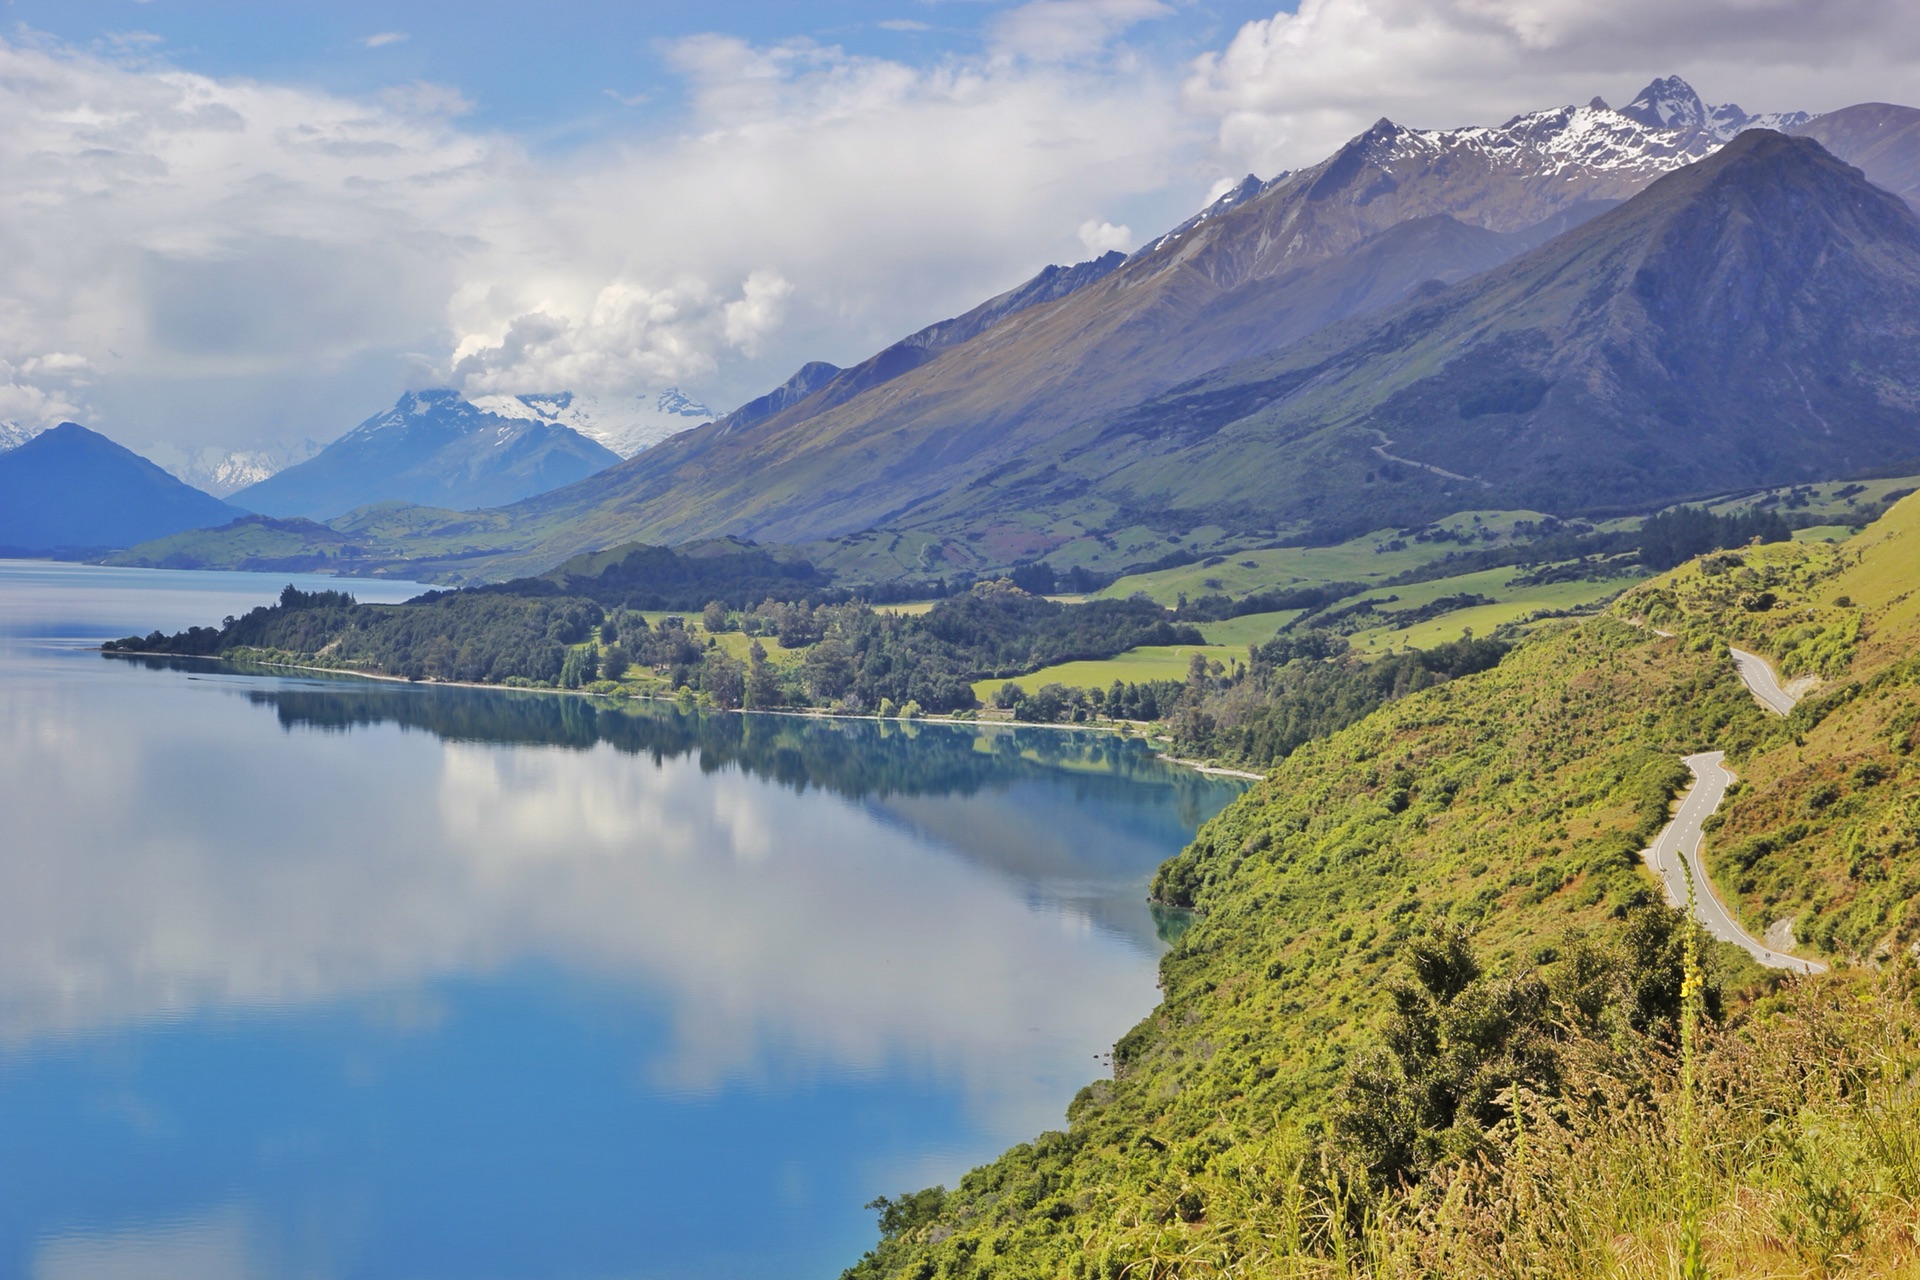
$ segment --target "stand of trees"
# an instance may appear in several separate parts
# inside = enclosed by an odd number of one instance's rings
[[[1778,511],[1751,508],[1721,516],[1702,508],[1683,506],[1648,517],[1639,530],[1639,551],[1643,566],[1655,571],[1665,571],[1701,554],[1746,545],[1757,540],[1763,543],[1790,541],[1793,528]]]
[[[642,665],[675,686],[703,691],[724,708],[818,707],[888,714],[911,705],[935,713],[977,706],[971,685],[981,678],[1014,676],[1062,661],[1107,658],[1141,644],[1202,644],[1200,633],[1145,599],[1065,605],[1031,595],[1007,584],[983,584],[918,616],[895,616],[859,604],[767,603],[740,615],[716,600],[701,616],[709,631],[738,629],[778,638],[789,647],[809,646],[799,664],[775,665],[757,637],[744,663],[676,615],[652,624],[630,607],[605,608],[598,600],[563,596],[522,596],[491,589],[432,593],[401,605],[362,605],[343,592],[305,593],[289,585],[274,606],[262,606],[220,626],[122,639],[103,646],[111,651],[207,656],[258,656],[417,679],[582,687]]]

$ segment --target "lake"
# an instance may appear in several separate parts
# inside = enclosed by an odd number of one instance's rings
[[[170,572],[0,561],[0,1276],[56,1280],[264,1277],[833,1278],[875,1240],[869,1199],[944,1181],[1063,1120],[1075,1091],[1106,1072],[1105,1051],[1154,1004],[1161,929],[1144,900],[1151,873],[1239,788],[1171,767],[1112,735],[682,712],[669,705],[393,683],[99,655],[100,639],[213,622],[274,598],[289,575]],[[405,599],[414,584],[350,582],[362,600]]]

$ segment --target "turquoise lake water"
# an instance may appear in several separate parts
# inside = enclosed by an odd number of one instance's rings
[[[262,1277],[830,1279],[874,1241],[872,1198],[942,1181],[1052,1127],[1115,1039],[1153,1006],[1160,941],[1144,895],[1153,868],[1239,792],[1104,735],[681,713],[662,703],[618,709],[581,698],[238,671],[212,664],[105,657],[89,649],[106,637],[213,622],[274,598],[288,575],[162,572],[0,561],[0,1277],[72,1280]],[[402,600],[416,586],[352,582],[362,600]]]

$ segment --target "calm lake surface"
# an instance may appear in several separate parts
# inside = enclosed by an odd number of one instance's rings
[[[289,576],[141,571],[0,561],[0,1276],[58,1280],[134,1277],[832,1278],[874,1241],[869,1199],[945,1180],[1062,1119],[1114,1040],[1153,1006],[1160,940],[1143,896],[1149,876],[1239,789],[1159,764],[1133,744],[1104,736],[679,713],[659,703],[621,710],[577,698],[241,672],[211,664],[110,659],[88,649],[106,637],[213,622],[274,598]],[[416,586],[353,582],[362,600],[404,599]]]

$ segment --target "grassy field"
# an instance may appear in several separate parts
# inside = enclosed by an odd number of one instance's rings
[[[1855,534],[1856,530],[1853,526],[1833,524],[1807,527],[1793,531],[1793,542],[1842,542]]]
[[[1403,647],[1426,648],[1460,639],[1469,631],[1484,637],[1499,626],[1517,622],[1540,610],[1563,610],[1583,607],[1605,600],[1641,580],[1637,576],[1514,587],[1505,585],[1515,574],[1512,569],[1501,569],[1406,587],[1387,593],[1401,596],[1392,612],[1412,609],[1446,595],[1471,593],[1491,597],[1496,603],[1466,607],[1408,627],[1383,626],[1355,633],[1350,641],[1361,653],[1383,653]]]
[[[1221,622],[1199,624],[1199,629],[1210,645],[1245,648],[1269,640],[1285,625],[1301,615],[1299,610],[1283,611],[1251,614]]]
[[[1464,547],[1456,542],[1420,543],[1400,538],[1397,531],[1388,528],[1330,547],[1274,548],[1236,553],[1213,565],[1201,563],[1121,578],[1100,594],[1122,599],[1140,590],[1164,605],[1173,605],[1183,592],[1191,598],[1219,592],[1238,597],[1266,589],[1338,581],[1375,582],[1428,563]],[[1461,512],[1436,523],[1445,529],[1463,531],[1490,530],[1493,536],[1470,544],[1476,549],[1509,545],[1515,522],[1545,519],[1538,513],[1526,511]],[[1403,550],[1382,549],[1397,541],[1405,541]]]
[[[1247,658],[1245,646],[1187,646],[1145,646],[1133,649],[1108,660],[1073,662],[1045,668],[1012,681],[995,679],[978,681],[972,686],[981,703],[990,703],[993,693],[1006,683],[1017,683],[1030,692],[1052,682],[1079,688],[1107,688],[1115,679],[1130,683],[1185,679],[1193,653],[1197,652],[1224,663]]]
[[[1920,488],[1920,477],[1911,476],[1849,482],[1835,481],[1796,486],[1784,486],[1756,493],[1712,501],[1706,504],[1709,509],[1722,514],[1753,506],[1774,507],[1789,515],[1806,514],[1829,516],[1843,527],[1848,527],[1848,518],[1855,510],[1879,504],[1889,493]]]
[[[1390,601],[1385,614],[1413,610],[1450,595],[1471,594],[1491,597],[1496,603],[1457,610],[1428,621],[1404,627],[1382,626],[1354,634],[1351,644],[1362,653],[1382,654],[1403,647],[1425,648],[1461,638],[1468,630],[1484,636],[1503,624],[1519,621],[1542,609],[1572,609],[1606,599],[1640,579],[1632,577],[1515,587],[1507,586],[1518,571],[1502,568],[1390,589],[1380,588],[1357,595],[1354,600]],[[1068,663],[1046,668],[1017,681],[1030,691],[1050,682],[1082,688],[1107,687],[1115,680],[1134,682],[1185,678],[1194,646],[1159,646],[1134,649],[1109,660]],[[1299,616],[1295,610],[1248,615],[1222,622],[1202,624],[1200,629],[1209,643],[1202,651],[1219,661],[1245,660],[1247,648],[1273,637],[1279,629]],[[976,696],[986,703],[1005,680],[983,680],[974,685]]]
[[[1543,609],[1571,609],[1600,602],[1640,581],[1630,577],[1591,582],[1560,583],[1521,589],[1495,596],[1497,603],[1457,610],[1428,621],[1405,627],[1381,627],[1357,633],[1350,638],[1354,648],[1364,654],[1389,652],[1399,648],[1429,648],[1463,638],[1468,631],[1483,637],[1503,625],[1520,621]]]

